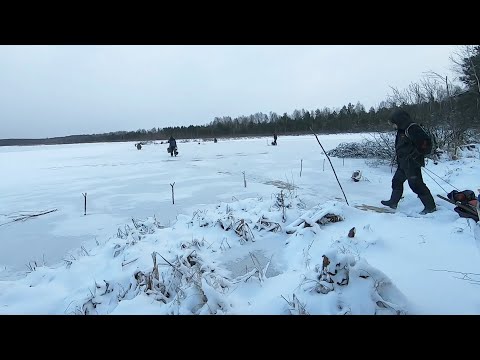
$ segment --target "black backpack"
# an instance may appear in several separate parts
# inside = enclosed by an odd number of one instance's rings
[[[416,123],[411,123],[405,130],[405,134],[414,144],[416,148],[419,153],[425,156],[432,155],[436,149],[435,140],[434,136],[422,126]],[[417,125],[414,128],[410,129],[413,125]]]

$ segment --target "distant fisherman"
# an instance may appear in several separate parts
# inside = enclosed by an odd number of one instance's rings
[[[171,154],[172,158],[175,154],[176,157],[178,154],[177,146],[176,144],[176,140],[175,140],[172,135],[168,141],[169,145],[169,146],[167,149],[167,151]]]

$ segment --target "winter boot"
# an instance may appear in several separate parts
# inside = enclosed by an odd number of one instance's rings
[[[429,194],[421,196],[419,196],[420,200],[421,200],[424,206],[424,209],[419,213],[422,215],[424,215],[436,211],[436,206],[433,198],[431,194],[429,192]]]
[[[382,200],[381,203],[386,206],[391,207],[389,208],[396,209],[397,207],[397,205],[400,200],[403,193],[403,191],[399,190],[393,190],[391,195],[390,200],[384,201],[386,200]]]

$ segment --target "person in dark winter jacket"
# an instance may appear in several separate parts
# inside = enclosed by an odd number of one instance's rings
[[[274,142],[273,140],[272,145],[277,145],[277,135],[278,134],[274,133]]]
[[[176,146],[176,140],[172,137],[174,136],[171,136],[168,141],[168,144],[169,142],[171,148],[175,148]]]
[[[177,148],[176,141],[173,137],[172,135],[168,141],[169,145],[168,151],[171,155],[172,156],[177,152]]]
[[[395,148],[397,163],[398,167],[392,179],[392,191],[390,199],[386,201],[382,199],[381,203],[395,210],[403,194],[403,189],[404,183],[407,179],[410,187],[415,194],[417,194],[424,206],[420,214],[426,214],[436,211],[436,206],[432,194],[424,182],[422,177],[421,168],[425,166],[425,160],[423,155],[418,152],[414,144],[416,137],[421,130],[418,125],[411,123],[414,123],[407,112],[403,110],[396,110],[391,116],[389,120],[397,130],[395,142]],[[408,127],[408,137],[404,132]]]

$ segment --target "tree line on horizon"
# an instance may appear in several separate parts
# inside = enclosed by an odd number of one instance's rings
[[[450,58],[459,80],[456,84],[446,76],[428,71],[419,82],[410,84],[406,89],[400,90],[392,88],[386,99],[376,108],[372,107],[367,111],[359,101],[355,105],[351,103],[335,109],[327,108],[311,110],[297,109],[290,114],[285,113],[281,115],[274,112],[266,114],[260,112],[250,115],[233,118],[229,116],[215,117],[209,124],[145,129],[134,131],[119,131],[100,134],[78,135],[41,139],[0,139],[0,146],[17,145],[62,144],[101,142],[142,141],[167,140],[171,135],[179,139],[205,139],[254,136],[269,136],[275,133],[279,135],[297,135],[311,133],[311,129],[317,133],[324,134],[352,132],[384,132],[392,129],[387,120],[393,109],[401,107],[408,111],[415,121],[424,125],[446,142],[451,143],[455,146],[466,141],[471,130],[477,133],[480,126],[480,45],[464,46]]]

